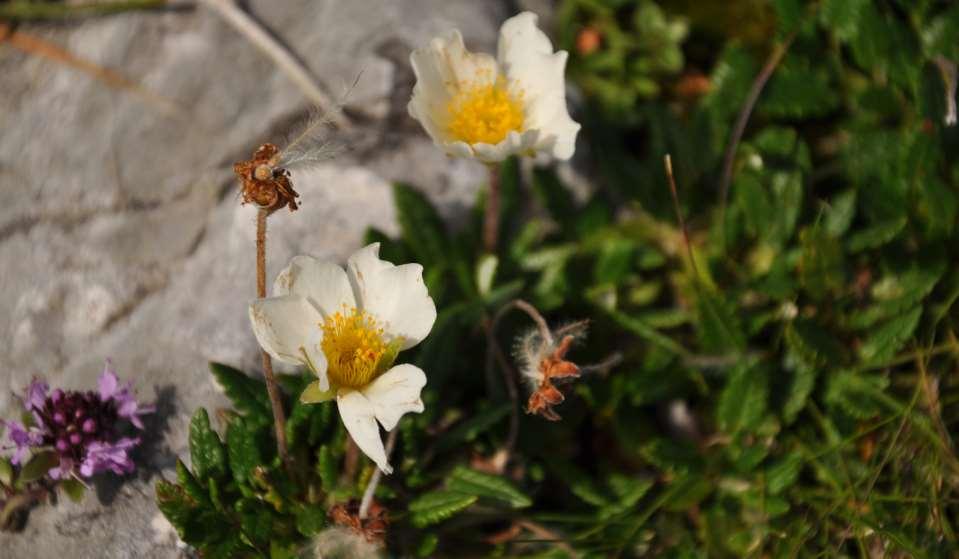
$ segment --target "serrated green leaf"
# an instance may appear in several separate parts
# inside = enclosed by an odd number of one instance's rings
[[[177,479],[181,488],[196,502],[204,502],[207,498],[207,493],[206,489],[189,470],[181,460],[177,458],[176,465],[176,469]],[[206,478],[212,481],[214,478]]]
[[[250,377],[238,370],[223,364],[214,362],[210,364],[211,371],[219,384],[223,389],[237,410],[265,419],[272,420],[270,404],[265,382]]]
[[[322,445],[317,452],[317,462],[316,469],[321,481],[321,486],[324,491],[329,493],[335,489],[338,476],[338,468],[339,462],[328,445]]]
[[[225,449],[218,435],[211,427],[207,411],[201,407],[196,410],[190,423],[189,440],[190,453],[192,466],[197,478],[204,481],[208,478],[222,478],[227,472]]]
[[[828,234],[835,238],[839,238],[847,232],[855,215],[856,210],[857,192],[853,189],[849,189],[836,195],[831,199],[830,203],[823,216],[823,227]]]
[[[801,364],[792,371],[790,382],[786,388],[787,394],[782,407],[782,416],[783,420],[787,425],[793,422],[799,413],[805,407],[809,397],[816,383],[817,374],[816,369]]]
[[[788,324],[784,332],[784,338],[788,346],[802,361],[805,366],[812,368],[820,367],[830,364],[835,365],[841,360],[842,348],[834,335],[810,319],[804,319],[800,318]]]
[[[409,504],[409,509],[412,514],[412,521],[414,525],[420,528],[440,522],[447,519],[469,507],[479,499],[476,495],[469,495],[453,491],[434,491],[423,494]]]
[[[746,346],[746,338],[734,305],[720,294],[701,289],[698,295],[696,305],[698,317],[697,328],[701,344],[707,352],[723,354],[742,352]]]
[[[800,278],[804,288],[816,299],[821,299],[845,286],[845,276],[843,255],[840,244],[821,227],[816,225],[804,229],[800,234],[801,252],[799,264]]]
[[[859,22],[862,11],[871,0],[824,0],[819,11],[820,22],[835,34],[838,39],[848,41],[856,38],[859,32]]]
[[[832,406],[838,406],[854,417],[862,419],[871,418],[882,412],[883,408],[879,396],[888,385],[888,380],[882,377],[851,371],[843,371],[832,376],[826,390],[825,401]]]
[[[882,222],[865,229],[857,231],[848,237],[846,244],[849,251],[855,253],[873,248],[877,248],[895,239],[905,227],[907,223],[907,217],[901,217]]]
[[[324,528],[327,524],[327,512],[325,507],[316,505],[301,505],[296,509],[295,518],[297,531],[305,537],[310,537],[316,534]]]
[[[229,465],[235,480],[241,483],[249,481],[253,470],[264,462],[257,439],[258,435],[256,428],[252,426],[246,418],[240,418],[231,422],[227,428],[226,441],[229,460]]]
[[[728,433],[736,433],[742,430],[750,430],[756,427],[762,419],[766,411],[768,387],[768,378],[762,368],[741,364],[732,369],[726,384],[720,396],[717,408],[717,421],[721,430]]]
[[[910,339],[918,324],[923,310],[920,305],[903,315],[892,318],[875,330],[863,343],[859,349],[859,355],[864,362],[872,364],[884,362],[892,358],[901,347]]]
[[[532,505],[531,499],[520,491],[508,481],[501,477],[483,473],[461,466],[457,466],[447,479],[446,486],[449,490],[508,503],[514,508],[523,508]]]
[[[802,468],[803,462],[802,454],[798,452],[793,452],[783,458],[768,468],[766,472],[766,477],[767,489],[770,494],[776,495],[793,485],[796,481]]]

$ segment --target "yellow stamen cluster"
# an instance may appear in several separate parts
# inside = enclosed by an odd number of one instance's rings
[[[328,361],[328,374],[331,384],[342,387],[355,388],[362,388],[371,382],[379,372],[378,366],[388,347],[384,341],[383,330],[372,316],[356,307],[330,315],[321,326],[324,334],[321,347]]]
[[[469,144],[480,143],[496,144],[505,139],[510,131],[520,131],[523,125],[524,117],[521,100],[510,94],[502,80],[493,83],[464,88],[448,103],[448,132],[452,138]]]

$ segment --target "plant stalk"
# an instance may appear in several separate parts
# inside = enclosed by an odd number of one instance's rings
[[[291,476],[293,469],[288,450],[285,429],[285,415],[274,373],[270,356],[266,351],[261,350],[263,370],[273,414],[278,453]],[[266,297],[266,224],[269,210],[260,208],[257,213],[256,250],[257,295],[260,299]]]
[[[360,520],[365,520],[368,515],[370,506],[371,506],[376,489],[382,477],[382,471],[378,468],[376,468],[364,492],[359,509],[358,514]],[[385,447],[385,452],[387,459],[389,459],[396,441],[399,431],[398,427],[394,427],[388,437]]]

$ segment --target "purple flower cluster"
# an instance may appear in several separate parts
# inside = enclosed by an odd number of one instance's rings
[[[12,421],[4,422],[9,431],[9,436],[15,450],[11,458],[13,464],[22,465],[32,451],[51,450],[57,454],[60,462],[47,473],[52,479],[61,479],[76,474],[87,478],[104,471],[111,471],[117,474],[131,473],[136,468],[129,453],[140,443],[140,437],[121,436],[121,420],[127,421],[139,430],[145,428],[140,416],[154,412],[154,407],[140,404],[135,398],[130,385],[122,387],[109,360],[100,378],[97,392],[64,391],[59,389],[51,391],[46,383],[35,379],[29,386],[23,404],[32,419],[32,426]]]

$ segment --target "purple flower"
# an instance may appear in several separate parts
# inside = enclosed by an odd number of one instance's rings
[[[124,387],[120,388],[118,378],[115,373],[111,361],[107,360],[104,370],[99,380],[99,394],[102,401],[112,400],[116,402],[118,415],[127,420],[140,430],[145,428],[139,416],[155,412],[155,405],[142,405],[137,402],[133,393],[131,383]]]
[[[113,443],[95,441],[87,446],[85,457],[79,468],[80,475],[84,477],[90,477],[98,473],[109,470],[116,474],[121,475],[132,473],[136,468],[128,453],[140,443],[140,438],[123,437]]]
[[[108,360],[106,366],[99,380],[97,392],[64,391],[59,389],[50,391],[48,385],[38,380],[31,382],[23,399],[24,408],[33,416],[34,426],[25,426],[16,422],[5,422],[9,429],[9,436],[15,450],[10,462],[22,465],[30,452],[40,449],[54,450],[59,458],[59,463],[47,473],[51,479],[60,479],[75,475],[87,477],[106,471],[122,474],[130,473],[136,468],[129,454],[140,442],[140,438],[124,436],[123,419],[139,430],[145,429],[140,416],[154,411],[155,406],[137,403],[131,384],[121,386],[111,364]]]
[[[43,443],[43,435],[38,429],[27,429],[22,423],[11,421],[9,422],[0,420],[0,424],[4,424],[9,431],[10,440],[14,443],[14,452],[10,460],[12,464],[17,465],[23,464],[31,448],[39,446]]]

